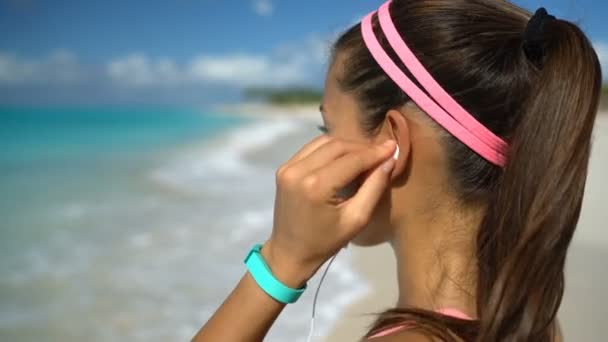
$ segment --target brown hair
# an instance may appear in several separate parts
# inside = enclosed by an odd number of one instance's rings
[[[508,163],[504,169],[492,165],[449,134],[442,135],[455,192],[464,204],[483,205],[488,208],[478,230],[476,249],[478,268],[476,297],[478,320],[460,320],[418,308],[397,308],[382,313],[366,337],[378,329],[413,320],[418,327],[444,340],[489,341],[553,341],[555,332],[554,320],[563,295],[565,258],[580,214],[591,146],[591,136],[599,101],[602,77],[598,58],[590,42],[577,26],[565,20],[555,20],[547,23],[540,38],[545,53],[534,60],[523,52],[524,35],[531,13],[507,1],[489,0],[393,0],[391,14],[399,32],[426,68],[449,93],[480,122],[509,143]],[[399,107],[411,101],[380,68],[366,48],[358,24],[345,32],[335,43],[333,56],[344,53],[345,61],[338,81],[342,89],[355,95],[363,112],[361,123],[367,134],[374,135],[390,109]],[[374,31],[384,49],[411,79],[415,80],[394,54],[381,31],[375,15],[373,21]]]

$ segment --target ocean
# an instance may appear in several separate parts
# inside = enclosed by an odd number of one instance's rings
[[[253,243],[265,241],[271,230],[276,168],[314,135],[314,122],[286,116],[262,119],[196,109],[152,108],[1,108],[0,114],[0,341],[188,341],[221,303],[245,271],[242,260]],[[350,269],[347,255],[336,259],[321,292],[315,331],[319,339],[326,334],[342,308],[368,291],[364,282]],[[318,276],[308,284],[311,288],[298,304],[289,306],[270,332],[267,341],[304,341],[308,331],[311,303]]]

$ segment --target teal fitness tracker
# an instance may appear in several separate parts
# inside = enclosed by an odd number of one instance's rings
[[[280,302],[287,304],[296,302],[305,290],[307,286],[305,283],[300,289],[293,289],[285,285],[275,278],[270,269],[264,260],[260,252],[262,247],[262,244],[255,244],[247,255],[244,261],[251,275],[259,286],[270,296]]]

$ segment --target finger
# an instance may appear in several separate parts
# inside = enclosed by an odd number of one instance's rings
[[[388,157],[392,155],[396,146],[394,140],[390,140],[381,145],[376,145],[370,148],[363,149],[347,154],[331,163],[329,163],[315,172],[319,180],[320,188],[318,191],[322,192],[327,198],[331,198],[335,193],[353,181],[363,173],[377,166]]]
[[[316,137],[312,140],[306,144],[295,154],[285,163],[288,164],[293,164],[306,157],[311,153],[321,146],[327,143],[333,139],[327,134],[323,134]]]
[[[342,139],[333,139],[333,140],[321,146],[311,154],[294,164],[292,164],[293,168],[297,170],[298,174],[305,175],[322,168],[332,163],[339,158],[349,153],[353,153],[359,151],[370,148],[371,144],[351,141],[347,141]]]
[[[349,235],[349,239],[353,238],[357,233],[367,225],[373,214],[378,202],[390,184],[390,175],[395,163],[393,159],[389,158],[376,168],[364,182],[355,196],[345,203],[343,214],[343,220]]]

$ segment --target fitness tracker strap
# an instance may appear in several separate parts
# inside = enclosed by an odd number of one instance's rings
[[[287,304],[296,302],[305,290],[307,286],[305,283],[300,289],[294,289],[287,286],[274,277],[270,269],[264,260],[260,252],[262,245],[260,244],[255,244],[247,255],[244,261],[251,275],[259,286],[269,295],[278,301]]]

